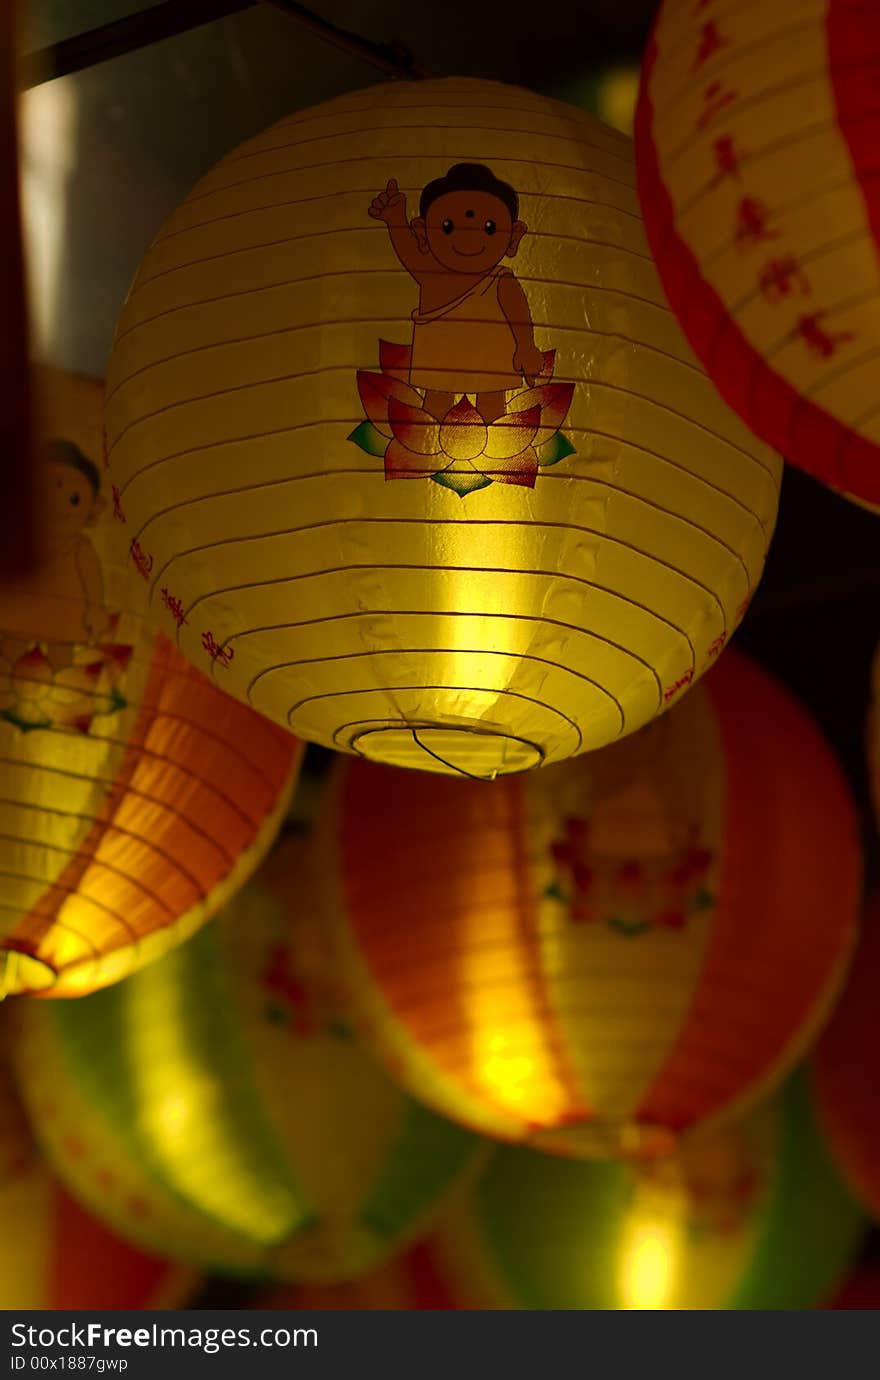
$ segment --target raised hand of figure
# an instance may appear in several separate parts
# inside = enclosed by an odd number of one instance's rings
[[[524,376],[525,381],[530,387],[535,385],[542,372],[544,365],[544,359],[543,352],[534,345],[535,344],[517,346],[513,360],[513,369]]]
[[[368,209],[368,213],[372,217],[383,221],[387,224],[406,224],[405,196],[399,189],[396,179],[389,179],[384,191],[378,193],[373,199]]]

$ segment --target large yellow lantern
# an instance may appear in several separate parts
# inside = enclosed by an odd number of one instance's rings
[[[738,623],[760,576],[775,517],[781,464],[730,412],[693,358],[663,298],[639,218],[631,143],[582,112],[523,90],[483,81],[453,79],[373,86],[292,116],[230,154],[203,179],[153,242],[121,315],[109,372],[106,414],[107,449],[123,541],[161,627],[219,684],[302,737],[386,763],[485,777],[527,769],[609,743],[652,719],[707,669]]]
[[[352,1015],[367,1042],[405,1087],[444,1113],[485,1134],[568,1155],[663,1154],[687,1129],[721,1120],[783,1078],[816,1032],[837,992],[853,942],[860,903],[861,871],[855,814],[842,775],[812,721],[781,686],[734,651],[679,706],[626,742],[539,773],[492,783],[434,779],[362,762],[341,765],[325,818],[325,898]]]
[[[117,980],[186,937],[221,905],[252,871],[272,840],[287,804],[301,751],[295,739],[227,695],[181,656],[169,639],[144,623],[121,572],[106,559],[106,529],[96,521],[103,499],[100,470],[102,386],[97,382],[43,370],[37,377],[41,394],[39,471],[44,497],[45,562],[33,575],[0,584],[0,992],[77,995]]]
[[[645,59],[636,128],[639,186],[647,234],[667,296],[688,339],[724,397],[758,435],[797,465],[856,500],[880,509],[880,311],[880,194],[877,189],[877,90],[880,85],[880,16],[875,5],[843,0],[786,0],[781,4],[724,4],[719,0],[664,0]]]
[[[861,1216],[836,1175],[812,1117],[804,1082],[795,1080],[781,1095],[733,1126],[688,1138],[673,1158],[638,1168],[609,1161],[588,1163],[564,1162],[517,1146],[499,1149],[469,1198],[442,1230],[438,1265],[472,1301],[470,1308],[570,1310],[765,1310],[806,1309],[824,1305],[853,1262],[864,1228]]]
[[[110,1228],[148,1250],[218,1272],[312,1283],[339,1282],[374,1269],[420,1231],[447,1191],[475,1160],[481,1143],[406,1097],[353,1042],[349,1029],[336,1019],[322,979],[302,889],[298,924],[262,881],[251,881],[220,916],[186,945],[127,981],[75,1003],[19,1003],[18,1076],[28,1109],[46,1155],[70,1190]]]

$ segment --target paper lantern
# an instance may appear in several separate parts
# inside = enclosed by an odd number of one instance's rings
[[[880,12],[855,0],[789,0],[783,5],[723,5],[716,0],[687,4],[663,3],[644,60],[636,133],[639,188],[647,235],[668,300],[695,351],[726,400],[760,437],[806,471],[860,502],[880,507],[880,317],[876,302],[880,283],[880,201],[876,177],[880,117],[875,96],[880,79]]]
[[[231,692],[309,740],[393,764],[488,777],[535,767],[609,742],[649,721],[709,666],[736,625],[759,579],[776,512],[781,463],[746,431],[695,363],[665,302],[642,234],[630,142],[572,107],[496,83],[456,79],[382,84],[293,115],[238,149],[204,178],[152,244],[122,312],[110,366],[105,422],[111,481],[119,495],[120,541],[143,580],[155,616],[187,655]]]
[[[104,529],[92,526],[102,501],[99,477],[101,384],[44,370],[40,474],[46,496],[46,561],[34,576],[0,584],[0,874],[4,894],[0,911],[0,993],[30,991],[62,996],[77,995],[116,980],[186,937],[221,905],[252,871],[271,841],[286,807],[301,752],[295,739],[230,697],[184,659],[165,636],[147,627],[132,603],[131,591],[105,556]]]
[[[822,1304],[853,1261],[863,1227],[859,1214],[834,1172],[811,1118],[805,1087],[797,1083],[738,1125],[693,1137],[672,1160],[638,1168],[611,1161],[587,1163],[561,1160],[517,1146],[498,1150],[456,1221],[442,1227],[442,1255],[456,1276],[466,1280],[478,1307],[568,1310],[719,1310],[806,1309]]]
[[[812,1078],[819,1116],[835,1158],[852,1190],[874,1218],[880,1220],[880,1092],[877,1085],[877,1068],[880,1051],[880,895],[874,895],[868,908],[860,942],[844,992],[830,1022],[819,1043],[812,1062]]]
[[[137,1251],[109,1233],[75,1203],[53,1179],[37,1155],[19,1107],[11,1091],[4,1070],[0,1069],[0,1298],[0,1310],[173,1308],[182,1306],[196,1291],[198,1279],[191,1271]]]
[[[861,898],[856,819],[842,776],[813,723],[781,686],[733,651],[680,706],[627,742],[546,771],[491,784],[433,779],[358,761],[342,766],[323,821],[326,901],[353,1016],[368,1043],[404,1086],[444,1113],[487,1134],[569,1154],[657,1155],[688,1128],[726,1115],[784,1076],[816,1031],[842,981]]]
[[[309,984],[309,945],[291,930],[290,916],[262,885],[252,881],[216,921],[187,945],[120,985],[74,1003],[23,1003],[18,1069],[26,1103],[49,1159],[72,1192],[113,1229],[142,1246],[218,1272],[316,1282],[342,1281],[378,1266],[420,1228],[445,1191],[472,1163],[480,1142],[405,1097],[353,1043],[348,1029],[326,1015],[320,988]]]

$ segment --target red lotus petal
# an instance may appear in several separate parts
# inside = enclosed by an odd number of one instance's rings
[[[540,376],[543,380],[552,378],[555,366],[556,349],[555,348],[543,352],[543,363]]]
[[[487,460],[484,455],[474,462],[475,467],[494,481],[530,487],[534,487],[538,469],[537,457],[533,448],[529,447],[513,457]]]
[[[541,445],[559,430],[566,418],[574,391],[574,383],[555,383],[551,382],[526,390],[512,398],[509,404],[509,410],[521,411],[537,406],[541,408],[541,420],[534,444]]]
[[[430,477],[437,471],[438,465],[429,458],[411,451],[396,439],[392,439],[386,449],[384,460],[386,480]]]
[[[521,454],[533,444],[541,418],[541,408],[537,406],[521,412],[507,412],[489,426],[484,455],[493,459],[504,459]]]
[[[448,410],[440,426],[440,444],[445,454],[452,460],[474,461],[483,455],[488,435],[488,429],[482,416],[464,395],[460,401]]]
[[[421,407],[422,397],[407,384],[389,375],[371,373],[360,369],[357,373],[357,384],[360,397],[366,415],[379,431],[390,438],[392,434],[388,414],[388,399],[393,396],[412,406]]]
[[[393,396],[388,399],[388,416],[394,437],[407,449],[421,455],[436,455],[440,449],[440,427],[435,417],[420,407],[413,407]]]
[[[382,373],[408,383],[410,374],[412,345],[400,344],[379,339],[379,357]]]

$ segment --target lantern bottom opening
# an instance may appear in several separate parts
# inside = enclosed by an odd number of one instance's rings
[[[370,760],[388,765],[489,780],[499,776],[531,770],[541,765],[545,754],[538,745],[528,740],[478,727],[450,727],[434,724],[401,724],[366,730],[352,739],[349,745],[353,751]]]

